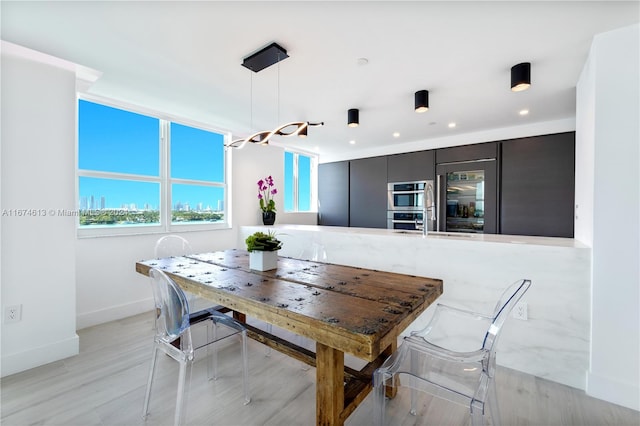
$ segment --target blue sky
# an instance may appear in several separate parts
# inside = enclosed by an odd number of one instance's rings
[[[79,110],[79,169],[159,177],[160,165],[160,123],[158,119],[86,101],[80,99]],[[177,124],[171,122],[171,174],[173,178],[200,180],[210,182],[224,182],[224,142],[223,135]],[[159,183],[84,177],[80,177],[80,208],[85,200],[88,205],[93,195],[94,208],[101,208],[100,200],[104,196],[105,208],[118,208],[135,204],[138,209],[146,207],[158,209],[160,201],[160,187]],[[223,189],[204,186],[177,184],[172,187],[173,203],[189,204],[193,211],[200,204],[215,210],[222,207]]]

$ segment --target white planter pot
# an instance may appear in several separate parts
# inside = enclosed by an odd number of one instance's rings
[[[266,271],[270,270],[277,269],[277,265],[278,251],[253,251],[249,253],[250,259],[250,269],[255,270],[262,271]]]

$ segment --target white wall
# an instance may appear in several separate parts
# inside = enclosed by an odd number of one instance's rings
[[[2,376],[73,355],[78,353],[78,338],[76,334],[75,299],[75,238],[74,217],[57,216],[57,209],[74,209],[75,107],[75,72],[64,64],[60,66],[41,63],[2,50],[2,71],[1,95],[2,106],[1,185],[2,229],[1,287],[2,306],[22,304],[22,320],[16,323],[2,324]],[[12,209],[38,209],[35,216],[16,216]]]
[[[592,324],[590,370],[587,380],[587,391],[590,395],[632,408],[640,411],[640,272],[639,268],[640,204],[640,136],[638,116],[640,118],[639,79],[640,26],[636,25],[595,36],[588,60],[578,85],[577,123],[581,123],[576,135],[577,157],[584,161],[577,170],[584,180],[576,179],[580,203],[586,206],[593,205],[593,215],[580,224],[580,238],[593,245],[591,318]],[[587,162],[593,161],[593,169]]]

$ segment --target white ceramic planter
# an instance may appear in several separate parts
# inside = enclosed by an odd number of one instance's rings
[[[249,253],[250,259],[250,269],[254,270],[265,271],[277,269],[277,265],[278,251],[253,251]]]

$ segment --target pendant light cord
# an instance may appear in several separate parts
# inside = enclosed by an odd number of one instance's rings
[[[277,104],[278,102],[277,111],[277,123],[280,123],[280,63],[279,54],[278,56],[278,62],[277,83]]]

